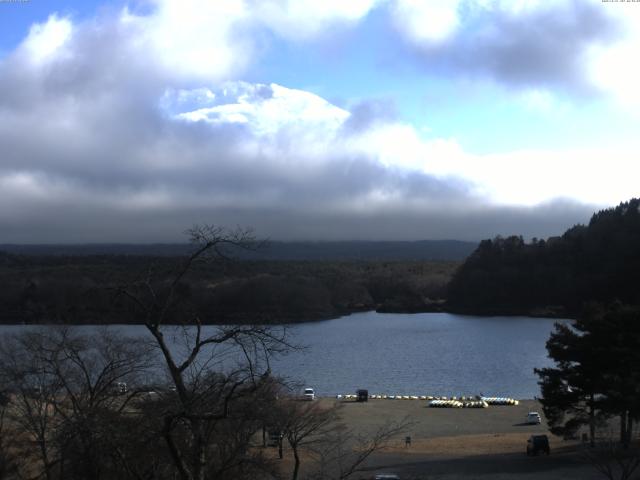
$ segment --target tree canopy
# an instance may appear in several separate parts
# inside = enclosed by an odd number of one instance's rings
[[[593,444],[597,422],[619,415],[621,424],[620,441],[629,444],[633,422],[640,417],[640,309],[617,304],[605,309],[593,306],[587,310],[583,316],[571,325],[557,323],[547,343],[548,354],[557,364],[552,368],[536,369],[542,394],[541,402],[553,434],[572,436],[584,425],[589,425],[591,440]]]
[[[471,311],[475,313],[534,313],[547,311],[549,315],[578,314],[585,303],[592,301],[607,303],[617,300],[630,305],[640,305],[640,291],[636,287],[640,281],[640,200],[635,198],[616,207],[595,213],[587,226],[577,225],[569,229],[561,237],[551,237],[545,240],[533,239],[528,243],[520,236],[500,237],[483,241],[455,274],[449,286],[447,296],[449,307],[454,310]]]

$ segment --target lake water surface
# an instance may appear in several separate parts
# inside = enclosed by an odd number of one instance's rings
[[[324,322],[304,324],[293,329],[294,338],[310,346],[305,353],[296,353],[276,362],[275,371],[286,371],[292,377],[304,380],[322,394],[353,393],[356,388],[367,388],[371,393],[433,395],[469,395],[482,393],[488,396],[511,396],[515,398],[532,398],[540,393],[533,368],[552,365],[547,356],[545,344],[556,320],[524,317],[478,317],[436,313],[414,314],[382,314],[367,312]]]
[[[274,361],[272,368],[275,373],[284,375],[306,386],[313,386],[319,395],[354,393],[357,388],[366,388],[372,393],[396,395],[467,395],[508,396],[516,398],[531,398],[540,394],[533,368],[552,365],[544,348],[555,321],[566,322],[561,320],[520,317],[479,317],[437,313],[413,314],[384,314],[365,312],[327,321],[299,324],[289,327],[293,342],[307,346],[303,351],[296,351]],[[143,326],[116,326],[129,335],[147,335]],[[24,328],[20,326],[0,326],[0,333],[14,332]]]

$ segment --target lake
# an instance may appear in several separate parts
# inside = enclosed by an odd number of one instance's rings
[[[272,366],[274,373],[285,375],[305,386],[313,386],[319,396],[354,393],[357,388],[366,388],[372,393],[395,395],[467,395],[508,396],[516,398],[532,398],[540,393],[533,367],[551,366],[544,346],[556,321],[567,322],[562,320],[521,317],[478,317],[439,313],[409,314],[382,314],[374,312],[366,312],[326,321],[298,324],[289,327],[293,342],[307,347],[302,351],[297,351],[275,360]],[[130,335],[147,334],[142,326],[119,325],[115,327]],[[0,326],[0,333],[20,331],[24,326]]]

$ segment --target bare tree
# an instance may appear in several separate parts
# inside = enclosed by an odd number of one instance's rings
[[[61,386],[56,377],[47,372],[44,363],[40,361],[37,345],[40,335],[34,332],[27,333],[7,339],[0,345],[0,356],[3,367],[1,374],[3,382],[11,391],[7,417],[16,430],[23,434],[17,435],[15,447],[20,467],[39,471],[42,476],[48,479],[53,478],[53,468],[59,463],[53,447],[54,433],[61,420],[54,407]]]
[[[315,460],[316,467],[314,472],[308,476],[308,480],[341,480],[346,479],[364,470],[366,461],[374,454],[388,448],[390,444],[404,433],[411,427],[412,423],[408,417],[401,420],[386,422],[378,427],[373,433],[364,433],[355,431],[342,426],[332,429],[312,450]]]
[[[294,464],[291,480],[297,480],[299,474],[301,462],[301,449],[308,449],[321,442],[330,434],[333,429],[338,428],[336,422],[338,418],[338,408],[337,404],[326,407],[317,402],[305,402],[289,397],[280,401],[277,408],[280,416],[280,422],[276,423],[276,428],[282,432],[292,450],[294,458]]]
[[[403,433],[411,427],[412,423],[408,418],[383,423],[372,431],[360,432],[347,428],[340,416],[343,407],[340,403],[312,402],[302,401],[286,394],[275,404],[270,422],[270,428],[282,433],[290,448],[294,458],[291,480],[302,478],[310,480],[344,480],[364,470],[366,461],[375,453],[385,449]],[[302,468],[303,458],[308,465]]]
[[[0,383],[0,480],[7,478],[15,472],[16,468],[15,462],[10,453],[12,446],[10,439],[13,438],[6,430],[5,425],[7,410],[9,403],[9,398],[4,387]]]
[[[600,441],[596,443],[594,448],[585,449],[582,453],[583,460],[593,466],[601,475],[610,480],[627,480],[633,477],[634,473],[640,468],[640,445],[637,437],[635,440],[629,439],[629,443],[619,442],[610,428]]]
[[[220,455],[221,433],[232,423],[246,420],[245,413],[236,407],[250,400],[261,401],[256,395],[264,385],[259,379],[269,370],[269,357],[289,349],[284,328],[277,329],[258,325],[205,327],[201,317],[188,300],[188,274],[203,260],[216,261],[227,258],[233,249],[253,249],[257,245],[251,230],[229,230],[219,227],[205,225],[192,228],[188,233],[194,247],[193,252],[167,277],[157,279],[152,268],[139,281],[117,288],[118,293],[131,301],[137,317],[150,333],[162,355],[174,392],[174,401],[161,412],[164,426],[162,433],[179,476],[183,480],[203,480],[212,472],[228,472],[229,458]],[[243,454],[236,455],[233,465],[236,470],[243,465],[257,465],[256,459],[245,453],[250,436],[261,427],[261,421],[243,425],[248,428],[239,447]],[[180,349],[172,348],[170,333],[181,336],[183,341]]]
[[[102,473],[110,468],[109,456],[112,452],[114,432],[121,423],[119,418],[127,404],[127,399],[114,395],[118,383],[124,381],[134,384],[135,378],[148,368],[148,350],[139,341],[122,337],[107,329],[101,329],[89,338],[70,328],[45,328],[35,331],[30,331],[5,339],[0,347],[0,359],[3,365],[2,379],[11,391],[8,417],[12,425],[20,434],[16,443],[21,459],[21,471],[31,473],[50,479],[59,478],[100,478]]]

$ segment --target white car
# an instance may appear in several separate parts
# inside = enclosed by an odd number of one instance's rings
[[[315,393],[313,388],[305,388],[303,394],[303,398],[306,400],[313,401],[315,398]]]
[[[541,422],[541,418],[539,413],[537,412],[529,412],[527,415],[527,419],[526,423],[529,424],[540,424]]]

